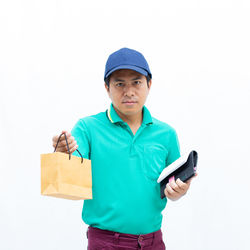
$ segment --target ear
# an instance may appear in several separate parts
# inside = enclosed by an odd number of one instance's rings
[[[104,81],[104,85],[105,87],[107,92],[109,93],[109,88],[105,82]]]
[[[148,83],[148,90],[150,90],[152,83],[152,79],[150,79]]]

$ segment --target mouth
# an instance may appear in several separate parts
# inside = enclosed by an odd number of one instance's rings
[[[128,105],[132,105],[138,103],[134,101],[126,101],[121,103],[124,103],[122,104]]]

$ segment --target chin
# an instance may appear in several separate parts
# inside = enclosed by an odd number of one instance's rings
[[[127,107],[129,108],[124,108],[120,109],[120,113],[121,112],[124,114],[128,115],[132,115],[138,113],[140,110],[141,112],[141,109],[137,107],[138,108],[132,107]]]
[[[132,115],[137,113],[142,110],[142,107],[138,102],[136,103],[135,104],[130,106],[131,105],[127,105],[123,103],[121,103],[118,105],[117,105],[113,103],[114,105],[118,110],[120,112],[125,115]]]

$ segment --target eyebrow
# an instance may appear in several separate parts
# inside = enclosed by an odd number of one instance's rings
[[[117,82],[126,82],[124,80],[117,78],[115,78],[114,81]]]
[[[118,78],[115,78],[114,81],[117,82],[124,82],[126,81]],[[132,81],[141,79],[143,77],[139,76],[137,77],[132,79]]]
[[[138,80],[143,78],[140,76],[137,77],[131,80]]]

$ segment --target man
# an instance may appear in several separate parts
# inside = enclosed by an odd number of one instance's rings
[[[84,158],[92,159],[92,167],[93,199],[84,201],[82,216],[84,222],[89,225],[87,234],[89,250],[100,249],[150,249],[154,250],[165,249],[161,229],[162,216],[161,211],[166,207],[167,198],[175,201],[186,193],[190,185],[191,180],[184,183],[178,179],[166,185],[165,192],[166,198],[160,199],[160,186],[157,182],[157,179],[164,168],[180,157],[178,138],[175,131],[171,126],[152,117],[149,111],[144,105],[152,84],[152,76],[147,61],[140,52],[127,48],[123,48],[110,55],[106,63],[104,78],[106,90],[112,102],[109,109],[98,114],[80,119],[74,127],[71,133],[64,131],[70,144],[70,152],[72,153],[78,148]],[[56,151],[67,152],[65,140],[62,136]],[[53,136],[53,146],[55,146],[59,136]]]

